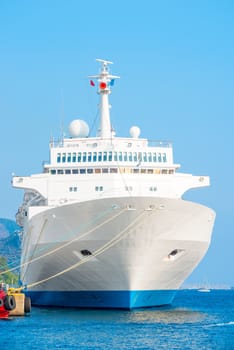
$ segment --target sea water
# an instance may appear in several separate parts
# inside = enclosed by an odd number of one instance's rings
[[[8,320],[0,320],[0,349],[22,349],[26,350],[41,349],[130,349],[200,349],[222,349],[226,350],[234,349],[234,290],[212,290],[206,293],[195,290],[181,290],[177,294],[172,305],[153,309],[141,309],[132,311],[116,310],[90,310],[55,308],[33,307],[30,315],[12,318]]]

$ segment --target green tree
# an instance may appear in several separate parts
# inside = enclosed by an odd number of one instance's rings
[[[12,271],[6,271],[8,270],[9,270],[9,268],[7,264],[7,261],[5,257],[0,256],[0,282],[2,282],[10,285],[14,285],[18,283],[18,276],[14,273]]]

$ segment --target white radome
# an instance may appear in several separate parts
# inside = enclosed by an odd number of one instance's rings
[[[130,134],[132,138],[138,138],[140,136],[140,132],[141,132],[139,127],[135,126],[132,126],[130,129]]]
[[[88,124],[84,121],[79,119],[76,119],[71,122],[69,126],[69,130],[70,136],[75,138],[78,137],[87,137],[89,134],[89,128]]]

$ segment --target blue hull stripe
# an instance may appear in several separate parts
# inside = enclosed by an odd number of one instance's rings
[[[116,308],[127,309],[151,307],[166,305],[171,303],[176,293],[176,290],[158,290],[154,291],[62,291],[64,292],[56,291],[26,291],[26,293],[31,299],[32,305],[49,306],[74,307],[85,308]]]

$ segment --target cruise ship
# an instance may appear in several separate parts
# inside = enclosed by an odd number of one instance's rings
[[[99,126],[95,137],[90,135],[88,123],[80,119],[72,120],[69,126],[69,136],[50,141],[50,160],[44,164],[42,173],[25,176],[12,176],[13,187],[24,190],[23,202],[16,215],[17,223],[23,227],[21,266],[20,278],[27,295],[31,297],[33,305],[91,308],[116,308],[127,309],[151,307],[169,304],[173,301],[176,292],[205,255],[210,244],[215,217],[215,212],[206,206],[182,199],[183,194],[191,189],[209,186],[209,176],[196,176],[178,171],[180,165],[174,163],[172,143],[150,140],[140,137],[140,128],[134,124],[130,129],[129,137],[117,137],[111,123],[109,99],[114,83],[120,77],[110,74],[111,61],[97,59],[100,66],[99,73],[88,78],[99,97]]]

